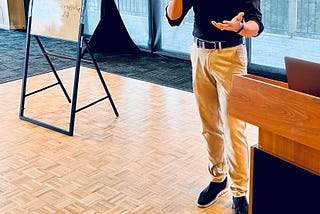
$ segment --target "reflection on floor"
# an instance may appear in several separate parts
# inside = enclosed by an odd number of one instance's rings
[[[182,214],[195,213],[232,213],[230,192],[223,196],[215,205],[205,209],[196,208],[197,195],[208,182],[206,151],[200,132],[200,125],[192,93],[178,90],[119,76],[104,72],[104,76],[119,112],[120,116],[116,119],[108,101],[102,102],[76,114],[75,135],[70,137],[21,120],[18,116],[20,96],[21,80],[0,84],[0,176],[0,213],[113,213],[162,213]],[[67,126],[70,107],[60,88],[58,86],[27,97],[25,115],[62,127]],[[78,107],[105,95],[94,71],[82,67],[81,72]],[[28,92],[54,82],[54,76],[50,73],[28,78]],[[72,91],[73,72],[74,68],[58,71],[68,91]],[[249,145],[255,144],[257,133],[256,127],[248,125]]]

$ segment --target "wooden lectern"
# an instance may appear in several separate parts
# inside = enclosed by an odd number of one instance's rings
[[[249,123],[259,127],[259,143],[251,147],[250,194],[249,199],[250,209],[249,213],[257,214],[272,213],[319,213],[318,203],[320,188],[320,98],[295,91],[289,89],[286,83],[247,74],[249,75],[234,75],[229,103],[229,114]]]

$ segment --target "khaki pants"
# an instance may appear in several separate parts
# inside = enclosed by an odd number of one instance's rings
[[[233,74],[242,74],[246,73],[247,61],[246,45],[241,45],[229,48],[217,50],[198,48],[193,44],[191,48],[191,56],[193,75],[193,87],[199,110],[203,131],[202,133],[207,143],[207,147],[209,155],[209,170],[212,177],[212,181],[217,182],[222,182],[227,175],[228,171],[231,179],[231,189],[234,196],[238,197],[243,196],[247,193],[249,176],[248,157],[248,147],[245,134],[245,122],[228,115],[228,100],[231,87],[231,83]]]

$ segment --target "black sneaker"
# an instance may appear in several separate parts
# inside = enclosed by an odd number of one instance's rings
[[[233,197],[233,207],[235,210],[235,214],[248,214],[248,204],[247,200],[245,196],[241,196],[243,197]]]
[[[214,182],[210,182],[210,183],[200,194],[198,200],[198,207],[203,208],[207,207],[211,205],[217,201],[217,199],[227,191],[227,179],[226,177],[224,181],[220,183]]]

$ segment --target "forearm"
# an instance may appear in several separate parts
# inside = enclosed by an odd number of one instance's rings
[[[172,20],[175,20],[181,17],[183,9],[183,0],[170,0],[170,1],[167,8],[167,13],[168,17]]]
[[[241,35],[245,37],[253,37],[258,35],[259,29],[259,25],[254,21],[250,20],[250,21],[244,23],[244,27],[243,31],[239,33]]]

